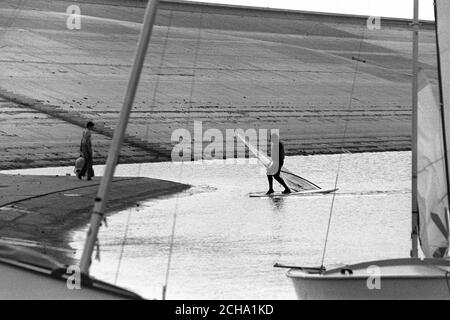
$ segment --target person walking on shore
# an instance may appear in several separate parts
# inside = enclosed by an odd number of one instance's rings
[[[284,164],[285,153],[284,150],[284,146],[280,140],[278,134],[274,133],[271,136],[271,153],[272,161],[271,165],[267,169],[267,176],[269,184],[269,189],[266,194],[269,195],[274,193],[273,186],[273,178],[279,182],[285,189],[282,194],[288,194],[292,192],[280,175],[282,167]]]
[[[85,163],[81,171],[76,176],[81,180],[83,176],[87,175],[87,180],[91,180],[94,175],[93,164],[93,153],[91,141],[91,132],[95,127],[93,122],[89,121],[86,125],[86,129],[83,132],[80,147],[80,151],[85,161]]]

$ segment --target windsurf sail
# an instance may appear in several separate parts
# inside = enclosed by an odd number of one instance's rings
[[[291,189],[296,192],[302,191],[319,190],[322,189],[315,184],[293,173],[284,166],[282,167],[280,175],[289,187]],[[266,154],[261,150],[259,150],[248,141],[242,135],[237,133],[236,135],[245,145],[254,156],[267,168],[271,165],[272,159]]]

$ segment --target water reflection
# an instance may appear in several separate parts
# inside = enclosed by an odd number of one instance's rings
[[[284,202],[285,202],[285,198],[283,197],[271,197],[269,198],[272,205],[272,208],[276,211],[282,211]]]

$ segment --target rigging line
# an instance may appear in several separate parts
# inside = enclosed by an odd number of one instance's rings
[[[157,93],[159,86],[160,82],[160,78],[159,71],[161,70],[165,60],[165,55],[166,55],[168,39],[170,31],[170,27],[172,23],[173,10],[170,11],[169,21],[167,29],[165,33],[161,57],[158,67],[158,71],[156,75],[156,80],[155,89],[154,89],[150,107],[150,111],[153,111],[155,105]],[[119,276],[121,264],[128,234],[129,226],[132,212],[133,208],[130,208],[128,214],[126,225],[124,233],[124,237],[121,245],[121,249],[119,257],[118,265],[116,270],[115,281],[114,283],[116,284]],[[142,163],[138,163],[137,177],[141,177],[142,167]],[[147,123],[145,134],[145,140],[148,141],[149,133],[149,126]],[[136,206],[139,207],[139,202]]]
[[[167,266],[164,287],[163,285],[162,299],[165,300],[167,292],[170,270],[172,260],[175,234],[177,215],[178,214],[179,194],[177,194],[176,199],[175,207],[173,216],[173,220],[171,236]],[[190,93],[189,98],[189,109],[192,107],[192,99],[194,90],[195,82],[195,71],[197,67],[198,55],[200,45],[201,35],[201,30],[203,23],[203,9],[201,9],[200,14],[199,24],[197,36],[194,56],[193,69],[193,75],[191,83]],[[181,164],[180,172],[178,181],[181,182],[181,180],[183,173],[184,159]],[[187,121],[188,127],[191,117],[190,110],[188,110],[187,117]],[[191,157],[192,160],[192,154]]]
[[[121,244],[121,248],[119,257],[118,264],[116,271],[115,277],[114,284],[117,284],[118,279],[120,271],[125,246],[128,233],[131,216],[132,209],[130,208],[128,211],[127,221],[125,226],[124,237],[124,238]]]
[[[158,67],[156,75],[157,76],[156,78],[155,89],[154,89],[151,103],[150,107],[150,111],[154,111],[155,104],[156,102],[156,98],[160,84],[161,75],[161,71],[165,62],[165,59],[167,51],[168,41],[171,28],[171,26],[173,18],[173,10],[170,11],[170,12],[168,25],[165,33],[162,51],[161,54],[161,58]],[[147,124],[146,138],[147,138],[149,126]]]
[[[169,248],[169,252],[166,270],[165,280],[163,288],[162,299],[162,300],[166,300],[166,296],[168,285],[170,270],[173,254],[174,242],[175,236],[176,224],[178,212],[179,201],[180,193],[177,193],[173,217],[172,228]],[[182,162],[181,165],[178,180],[180,184],[183,173],[183,170],[184,162]]]
[[[348,109],[351,110],[355,88],[356,80],[359,70],[360,60],[362,45],[365,39],[365,34],[366,30],[363,26],[363,33],[361,39],[359,43],[358,55],[358,59],[356,61],[355,71],[353,77],[353,81],[350,95],[349,100]],[[321,263],[321,269],[324,270],[324,264],[329,236],[331,224],[334,208],[336,193],[333,193],[327,227],[325,240],[322,254]],[[336,189],[338,184],[340,171],[341,170],[342,160],[343,153],[340,153],[334,187]],[[348,117],[345,122],[344,130],[342,140],[342,146],[344,143],[347,135],[349,119],[348,121]]]
[[[200,45],[201,39],[201,30],[203,22],[203,7],[200,12],[200,18],[198,31],[196,40],[194,56],[193,67],[193,76],[191,82],[190,92],[189,99],[189,109],[191,109],[192,109],[192,99],[194,94],[195,80],[195,71],[197,68],[199,52]],[[189,115],[188,115],[190,118],[190,110],[189,111]]]
[[[168,41],[172,23],[173,17],[173,9],[170,12],[168,24],[166,32],[165,32],[161,56],[158,67],[157,67],[155,87],[153,93],[150,106],[149,107],[150,114],[155,109],[156,103],[156,99],[159,88],[160,87],[161,71],[165,62],[165,59],[167,51]],[[147,123],[145,133],[145,141],[148,141],[149,135],[149,131],[150,125]],[[139,170],[141,169],[142,163],[138,165]]]

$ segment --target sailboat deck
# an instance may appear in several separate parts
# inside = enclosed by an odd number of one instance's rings
[[[389,278],[446,278],[448,272],[450,272],[450,261],[443,259],[411,259],[403,259],[383,260],[366,262],[352,265],[347,265],[329,270],[321,274],[317,273],[306,272],[300,269],[292,269],[288,272],[288,276],[294,278],[302,278],[327,279],[342,279],[346,278],[355,280],[366,279],[371,276],[377,275],[384,279]]]

